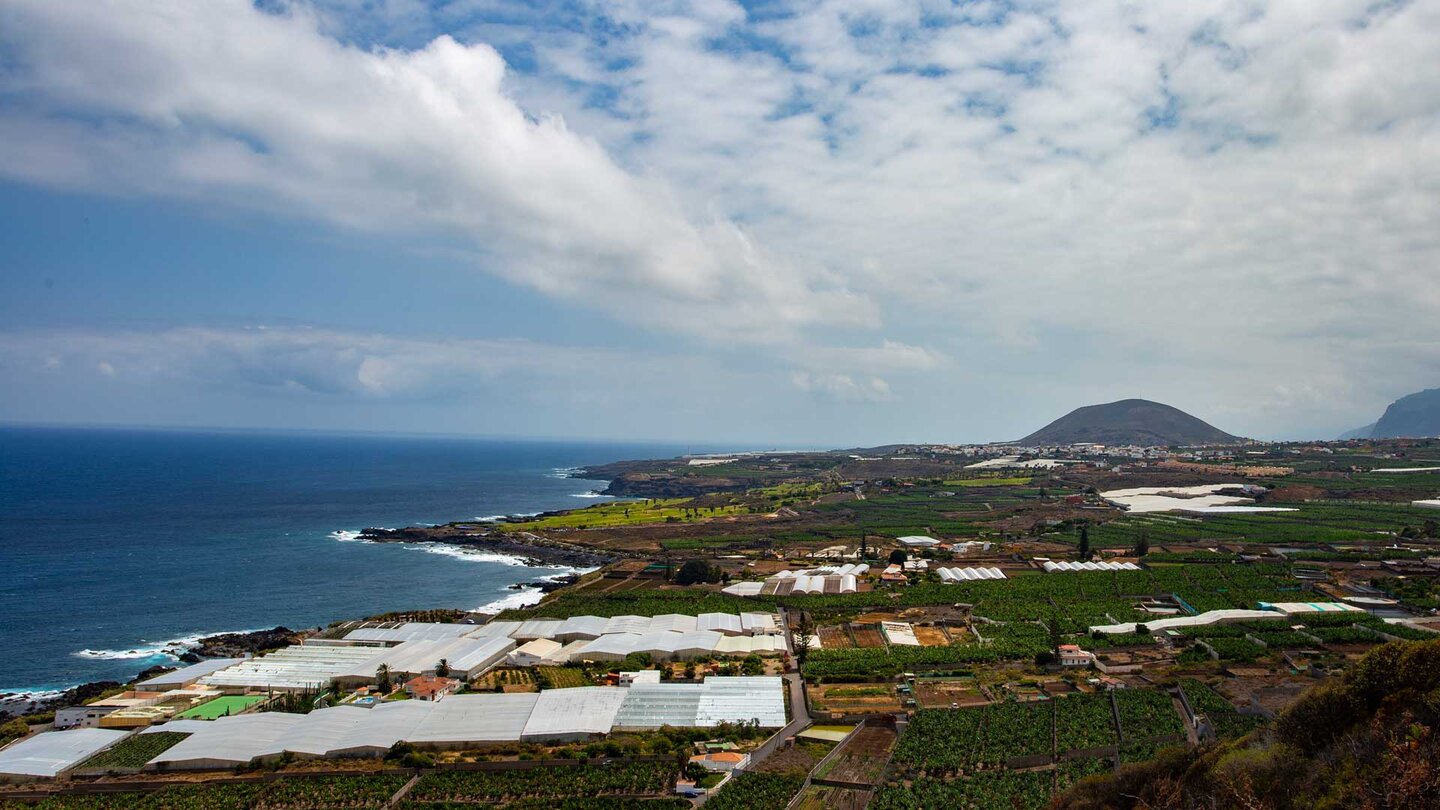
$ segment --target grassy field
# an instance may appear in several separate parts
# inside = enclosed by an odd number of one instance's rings
[[[247,696],[222,696],[190,709],[177,715],[181,719],[193,719],[212,720],[223,716],[239,714],[241,711],[265,700],[265,696],[253,695]]]
[[[646,524],[691,522],[748,513],[749,507],[736,504],[693,508],[686,506],[692,499],[677,498],[640,501],[628,501],[600,504],[566,513],[544,517],[531,521],[501,524],[500,528],[507,531],[524,531],[568,528],[575,529],[599,528]]]
[[[983,478],[948,480],[942,482],[946,486],[971,487],[1006,486],[1022,486],[1031,483],[1032,477]]]

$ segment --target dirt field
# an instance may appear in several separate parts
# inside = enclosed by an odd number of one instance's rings
[[[818,634],[823,648],[828,649],[850,648],[854,646],[844,625],[831,626],[819,627]]]
[[[850,629],[855,641],[856,646],[864,648],[877,648],[884,647],[885,643],[878,624],[851,624]]]
[[[971,679],[960,681],[916,681],[916,702],[923,708],[948,708],[955,704],[962,708],[984,705],[991,702]]]
[[[823,772],[816,772],[815,777],[850,783],[874,785],[880,780],[897,739],[896,731],[890,726],[866,726],[847,742],[834,759],[823,768]]]
[[[922,646],[947,646],[951,643],[949,639],[945,634],[944,630],[938,627],[923,627],[915,624],[913,630],[917,638],[921,643]]]

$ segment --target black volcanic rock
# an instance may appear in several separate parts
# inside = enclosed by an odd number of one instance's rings
[[[1021,445],[1061,445],[1079,443],[1154,446],[1221,444],[1237,443],[1243,440],[1171,406],[1140,399],[1129,399],[1116,402],[1079,408],[1019,441]]]
[[[1388,407],[1367,438],[1403,438],[1440,436],[1440,388],[1414,393],[1396,400]]]

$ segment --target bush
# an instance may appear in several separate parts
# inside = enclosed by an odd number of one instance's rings
[[[0,726],[0,745],[6,744],[15,739],[26,736],[29,732],[29,726],[21,719],[17,718],[9,721]]]

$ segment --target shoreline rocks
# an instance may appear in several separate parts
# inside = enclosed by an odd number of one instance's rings
[[[447,524],[441,526],[394,529],[368,528],[361,532],[360,539],[371,542],[436,543],[519,557],[531,566],[597,567],[613,561],[616,557],[586,548],[553,541],[530,534],[510,534],[477,527],[473,524]]]

